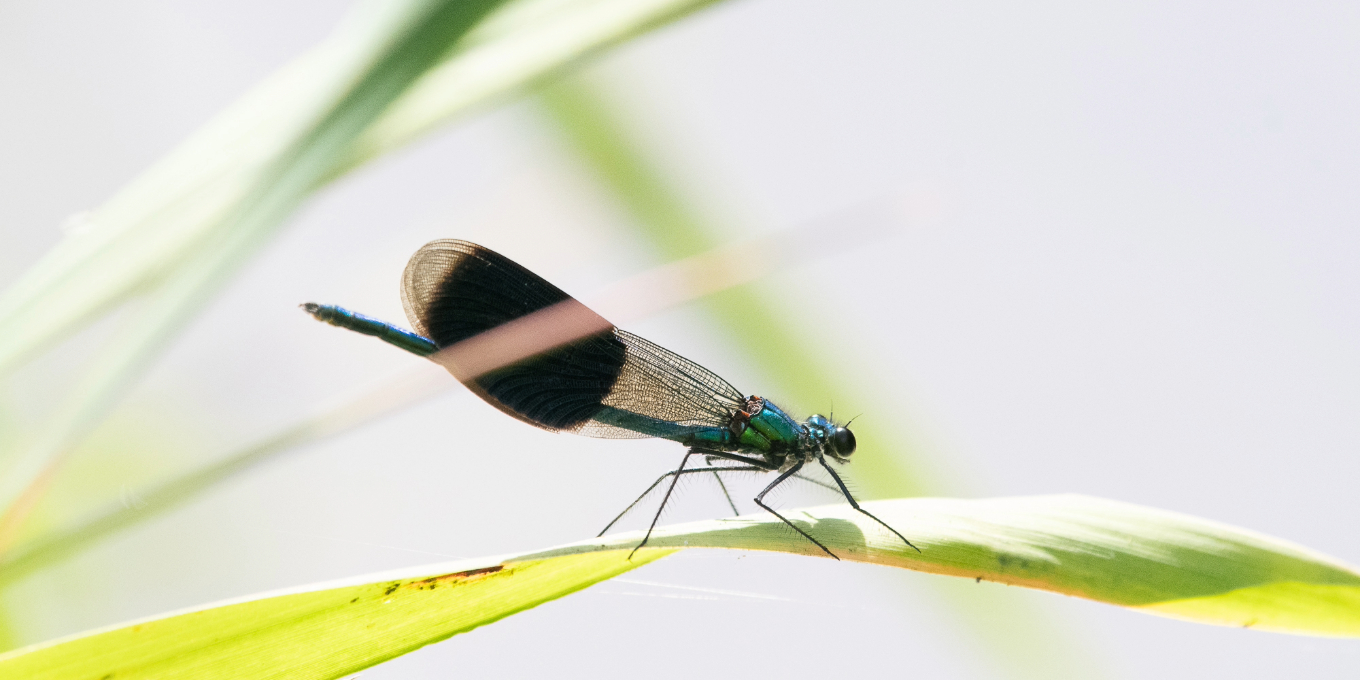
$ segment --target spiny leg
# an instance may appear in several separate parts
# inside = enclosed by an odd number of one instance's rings
[[[717,470],[713,471],[716,477],[718,471],[745,471],[768,472],[773,471],[771,468],[763,466],[730,466],[728,467],[721,467]],[[801,480],[834,492],[839,492],[838,488],[832,485],[802,474],[796,474],[792,477]],[[727,496],[728,500],[732,507],[734,514],[740,514],[732,500],[730,495]],[[719,478],[719,483],[726,495],[728,493],[724,483]],[[711,460],[715,456],[709,456],[705,459],[711,465]]]
[[[720,471],[769,471],[766,467],[740,466],[738,467],[725,467],[712,471],[733,512],[734,516],[740,515],[740,511],[736,507],[732,497],[718,473]],[[792,476],[798,479],[821,487],[831,491],[839,491],[836,487],[798,473]],[[712,456],[706,456],[706,462],[712,467]]]
[[[627,559],[631,561],[632,556],[648,542],[650,536],[679,480],[681,474],[685,472],[685,466],[689,457],[698,453],[693,450],[688,450],[683,458],[681,463],[675,472],[674,478],[665,495],[641,543],[632,550]]]
[[[695,452],[705,455],[707,459],[720,458],[744,463],[759,471],[767,471],[771,472],[777,470],[778,466],[761,459],[737,454],[699,449]],[[795,474],[794,477],[832,491],[840,491],[836,487],[801,474]],[[734,467],[729,469],[736,470],[741,468]]]
[[[869,517],[899,537],[910,547],[920,553],[920,549],[915,546],[899,532],[888,524],[862,508],[853,497],[840,477],[834,470],[825,460],[824,456],[818,456],[819,462],[830,474],[844,496],[852,507],[859,512]]]
[[[713,450],[696,448],[691,450],[697,454],[705,455],[707,457],[719,458],[733,461],[756,467],[765,471],[775,471],[780,467],[776,464],[773,464],[762,458],[758,458],[745,455]]]
[[[714,479],[716,480],[731,508],[734,516],[741,515],[730,495],[717,470],[713,470]],[[713,456],[705,456],[705,461],[708,466],[713,467]]]
[[[839,491],[836,487],[826,483],[801,474],[796,474],[792,476],[798,479],[821,487],[833,491]]]
[[[754,498],[754,502],[759,506],[777,517],[804,537],[816,545],[833,558],[840,559],[823,544],[763,502],[763,497],[775,487],[798,472],[804,463],[800,461],[791,468],[783,473]]]
[[[628,513],[649,494],[663,481],[672,475],[698,473],[711,473],[717,476],[719,472],[738,471],[744,471],[761,472],[765,469],[753,466],[732,466],[730,467],[719,467],[715,469],[703,469],[673,470],[662,475],[651,485],[643,493],[608,524],[596,537],[602,536],[616,523]]]

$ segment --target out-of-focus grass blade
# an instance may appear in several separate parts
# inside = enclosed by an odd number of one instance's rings
[[[20,644],[18,635],[13,624],[11,614],[7,607],[0,607],[0,650],[8,650],[13,649]]]
[[[96,517],[19,545],[0,555],[0,588],[33,572],[87,548],[98,540],[180,506],[219,484],[261,464],[324,439],[370,423],[405,406],[422,401],[457,384],[443,370],[423,365],[375,389],[301,421],[263,440],[228,455],[212,464],[138,492],[138,503],[120,505]]]
[[[312,191],[357,164],[407,141],[454,115],[599,50],[706,4],[692,0],[652,0],[640,3],[617,0],[422,1],[365,4],[326,43],[273,77],[94,213],[69,237],[0,298],[0,374],[133,294],[151,291],[150,299],[96,363],[88,376],[0,482],[0,551],[70,444],[93,426],[169,340]],[[355,142],[385,110],[391,114],[359,143]],[[507,5],[468,35],[488,11]],[[410,85],[437,65],[429,77]]]
[[[843,504],[789,511],[785,514],[845,559],[1046,590],[1193,621],[1307,635],[1360,638],[1360,574],[1335,560],[1286,542],[1210,521],[1134,505],[1074,495],[975,500],[921,498],[868,502],[866,509],[905,532],[922,551],[913,551],[880,525]],[[517,556],[455,562],[363,579],[352,585],[324,585],[148,620],[0,655],[0,676],[49,680],[96,678],[336,678],[578,590],[684,548],[704,547],[777,551],[821,557],[820,550],[768,515],[666,526],[653,533],[649,546],[627,561],[628,552],[642,537],[638,531]]]
[[[412,64],[386,64],[411,86],[385,92],[388,101],[368,101],[364,114],[381,116],[328,149],[330,166],[316,184],[326,182],[366,161],[409,142],[443,122],[576,63],[582,59],[709,4],[716,0],[528,0],[489,2],[408,2],[369,3],[354,14],[330,39],[265,81],[98,209],[80,219],[78,229],[0,296],[0,326],[11,330],[0,339],[0,375],[71,329],[103,313],[114,303],[157,284],[176,267],[182,255],[204,239],[260,181],[260,176],[314,121],[318,113],[353,86],[364,68],[395,40],[426,43],[405,45],[436,57],[411,74]],[[409,30],[411,21],[441,5],[474,15],[503,4],[468,34],[432,36]]]
[[[497,99],[647,31],[656,28],[716,2],[712,0],[523,0],[509,4],[475,28],[443,63],[428,72],[399,99],[356,141],[351,156],[343,163],[346,169],[400,146],[469,109]]]
[[[13,315],[5,315],[8,305],[0,302],[0,326],[15,330],[0,343],[0,362],[23,353],[24,338],[32,342],[26,319],[53,335],[90,314],[94,306],[152,281],[147,276],[164,276],[144,307],[130,319],[125,332],[108,344],[79,388],[71,394],[0,485],[0,504],[7,509],[0,519],[0,551],[12,536],[73,441],[86,433],[172,336],[326,177],[355,138],[408,85],[442,57],[453,43],[501,0],[461,1],[415,1],[364,6],[322,50],[324,67],[308,73],[308,83],[322,83],[306,101],[289,100],[289,109],[261,119],[262,143],[231,176],[196,187],[228,201],[207,200],[213,211],[174,215],[169,222],[159,222],[158,207],[178,208],[180,198],[197,207],[192,190],[186,198],[166,187],[130,212],[140,218],[101,227],[102,213],[95,213],[94,224],[83,235],[109,247],[60,247],[38,269],[52,284],[22,298]],[[249,149],[258,141],[250,137],[232,141]],[[54,273],[53,261],[67,262],[64,274]],[[88,257],[66,259],[71,251]],[[17,288],[32,291],[26,279]],[[179,245],[166,249],[166,240]]]
[[[153,289],[176,270],[187,253],[227,227],[231,217],[267,175],[279,172],[279,160],[297,155],[299,142],[344,101],[359,81],[424,8],[418,3],[367,3],[322,44],[262,83],[96,210],[82,217],[79,226],[0,297],[0,326],[8,330],[0,340],[0,374],[63,334],[99,315],[132,294]]]

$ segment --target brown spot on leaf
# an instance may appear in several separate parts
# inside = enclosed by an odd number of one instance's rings
[[[432,590],[442,585],[457,585],[475,579],[500,572],[504,569],[504,565],[496,565],[494,566],[436,576],[409,583],[406,587],[421,590]]]

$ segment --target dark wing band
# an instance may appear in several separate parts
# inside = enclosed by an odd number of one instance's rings
[[[570,298],[565,292],[525,268],[499,254],[475,244],[456,240],[438,240],[425,245],[411,258],[403,274],[402,298],[409,320],[418,332],[432,340],[441,349]],[[574,431],[591,420],[616,382],[625,362],[626,348],[608,329],[463,382],[481,397],[507,414],[544,429]]]
[[[463,382],[495,407],[519,419],[545,429],[608,438],[674,437],[695,429],[727,426],[733,413],[746,403],[741,393],[723,379],[695,363],[638,336],[611,328]],[[442,349],[506,323],[571,298],[565,292],[515,262],[476,244],[455,240],[436,240],[421,248],[409,261],[403,276],[402,298],[411,326]]]

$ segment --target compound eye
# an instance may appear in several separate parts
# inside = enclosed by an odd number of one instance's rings
[[[832,440],[833,445],[838,455],[842,457],[848,457],[856,450],[856,441],[852,431],[842,427],[837,427],[833,435]]]

